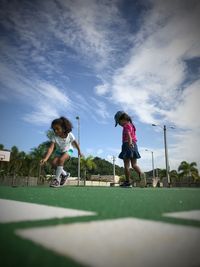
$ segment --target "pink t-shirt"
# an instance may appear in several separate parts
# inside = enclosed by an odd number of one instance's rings
[[[136,133],[136,129],[134,125],[129,122],[126,122],[128,123],[124,124],[123,128],[122,137],[122,142],[127,142],[128,140],[128,133],[130,133],[130,137],[131,136],[134,143],[138,142],[137,141]]]

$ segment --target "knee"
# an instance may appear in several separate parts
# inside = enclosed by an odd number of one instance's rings
[[[54,161],[52,161],[51,164],[52,168],[55,168],[57,165],[58,164]]]
[[[64,162],[63,160],[58,160],[57,165],[58,166],[63,166]]]
[[[133,165],[132,163],[132,168],[135,169],[137,168],[137,164],[135,162]]]
[[[62,157],[58,159],[57,166],[63,166],[65,162],[67,159],[63,157]]]

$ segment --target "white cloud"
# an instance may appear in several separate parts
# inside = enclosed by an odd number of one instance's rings
[[[64,0],[43,2],[39,7],[31,4],[21,5],[20,9],[13,6],[6,9],[7,16],[0,12],[2,20],[0,19],[5,28],[13,30],[19,38],[15,40],[15,45],[10,44],[9,39],[4,38],[1,44],[2,49],[5,53],[1,55],[2,63],[1,69],[4,68],[2,81],[12,92],[14,96],[30,105],[33,105],[33,111],[24,117],[32,122],[36,122],[41,123],[50,117],[58,114],[65,108],[69,109],[74,107],[78,110],[82,110],[88,113],[92,111],[92,117],[99,122],[98,116],[105,120],[108,116],[108,112],[104,103],[96,99],[92,100],[94,105],[90,103],[86,97],[72,93],[78,102],[70,100],[62,90],[56,87],[50,82],[46,82],[41,78],[45,74],[48,80],[49,76],[56,75],[62,79],[67,79],[66,73],[68,73],[61,63],[68,58],[73,58],[77,60],[87,59],[87,65],[98,68],[110,60],[109,53],[113,50],[109,43],[110,32],[109,28],[112,23],[119,23],[118,11],[115,5],[115,1],[98,1],[88,0],[83,2],[78,0],[73,1],[69,0],[65,1]],[[99,92],[107,89],[100,87]],[[65,52],[70,48],[72,53]],[[47,106],[53,106],[51,110]],[[43,108],[46,104],[47,108]]]
[[[24,119],[30,123],[37,124],[48,124],[53,118],[58,117],[61,112],[65,110],[71,110],[72,108],[71,101],[65,92],[61,89],[53,85],[46,82],[42,82],[37,80],[32,81],[32,80],[25,77],[18,70],[14,70],[11,66],[4,64],[0,64],[2,90],[2,94],[4,95],[4,99],[11,101],[16,100],[30,107],[31,107],[30,112],[24,115],[23,119]]]
[[[101,95],[99,96],[104,95],[109,92],[109,89],[108,84],[100,84],[102,85],[97,85],[95,88],[95,90],[98,96],[99,95]]]
[[[123,167],[124,165],[122,160],[117,157],[115,157],[115,165],[120,166],[118,167]],[[106,156],[106,160],[111,163],[113,164],[113,155],[110,154]]]
[[[42,82],[44,83],[39,84],[38,88],[36,90],[37,92],[35,93],[38,93],[43,97],[45,98],[45,101],[49,102],[56,106],[59,105],[64,106],[68,108],[71,104],[71,102],[66,94],[56,87],[50,84],[46,83]]]
[[[30,123],[38,124],[40,125],[44,124],[48,124],[54,119],[57,117],[61,116],[66,110],[70,111],[72,110],[71,101],[64,91],[50,84],[46,83],[39,83],[39,82],[35,84],[35,90],[30,92],[29,98],[29,102],[30,100],[32,101],[28,104],[32,106],[32,111],[24,116],[24,119]]]
[[[107,109],[107,107],[105,103],[94,98],[90,98],[92,99],[93,107],[95,107],[95,110],[92,111],[94,112],[104,120],[108,118],[109,117],[109,113]]]
[[[101,155],[102,154],[104,150],[102,149],[98,149],[97,151],[97,155]]]
[[[0,21],[5,28],[16,33],[17,39],[14,34],[11,41],[5,37],[0,43],[2,52],[0,65],[1,81],[1,101],[14,97],[30,106],[30,112],[23,117],[32,123],[42,124],[64,112],[78,111],[88,115],[96,121],[102,122],[110,117],[107,102],[101,100],[104,95],[108,101],[122,107],[145,123],[172,123],[181,128],[192,128],[193,132],[185,132],[184,136],[176,135],[177,150],[183,155],[184,149],[187,149],[187,155],[198,158],[198,154],[192,152],[198,142],[199,115],[199,77],[189,83],[187,79],[188,71],[186,61],[200,55],[200,33],[199,28],[200,6],[199,1],[191,0],[179,0],[175,1],[153,0],[149,2],[153,5],[144,12],[139,25],[134,25],[135,20],[125,21],[119,9],[119,1],[71,0],[43,1],[37,6],[30,2],[25,13],[23,4],[21,8],[11,5],[4,12],[0,10]],[[68,80],[68,59],[78,63],[82,68],[83,63],[93,71],[102,82],[94,87],[97,97],[80,92],[69,92],[69,82],[66,87],[58,85],[58,80]],[[179,156],[174,152],[171,157],[174,163]],[[134,27],[134,34],[128,30]],[[55,83],[51,82],[53,77]]]
[[[197,163],[199,171],[200,169],[200,152],[198,148],[199,147],[199,143],[200,129],[195,129],[197,130],[186,130],[181,132],[173,133],[174,138],[175,140],[174,144],[169,147],[169,155],[171,159],[171,164],[175,169],[176,163],[180,164],[181,161],[185,160],[189,162],[189,163],[193,162],[193,161]]]
[[[101,68],[107,64],[110,52],[114,50],[109,43],[110,41],[110,26],[116,21],[120,20],[118,14],[118,10],[115,5],[115,1],[100,1],[88,0],[84,1],[76,0],[59,0],[57,6],[52,2],[49,7],[48,1],[45,5],[45,10],[51,15],[46,15],[45,18],[48,22],[48,29],[56,38],[60,40],[68,47],[77,53],[80,59],[81,57],[87,59],[87,64],[94,66],[97,68]]]
[[[189,132],[187,131],[182,135],[174,134],[174,142],[177,146],[169,146],[169,152],[172,168],[176,168],[182,160],[195,161],[198,163],[200,158],[197,147],[199,143],[199,130],[200,122],[198,117],[200,112],[199,103],[200,95],[199,94],[200,81],[197,75],[196,80],[188,82],[188,71],[186,61],[200,56],[200,47],[199,43],[200,37],[199,25],[200,5],[198,1],[164,1],[151,0],[152,8],[146,12],[142,21],[143,23],[137,34],[133,39],[133,48],[129,52],[129,59],[125,65],[116,69],[109,86],[112,100],[128,112],[137,116],[141,122],[148,123],[171,124],[175,124],[178,132],[178,128],[193,129]],[[159,163],[158,166],[165,168],[164,148],[158,159]],[[142,158],[141,164],[145,163]],[[105,93],[101,89],[100,93]]]
[[[181,130],[177,129],[173,129],[167,128],[167,141],[168,155],[170,170],[174,169],[177,170],[179,165],[182,161],[186,161],[190,163],[195,161],[199,170],[200,170],[200,153],[198,148],[199,142],[200,130],[198,129],[188,130],[190,129]],[[154,152],[154,159],[155,167],[166,169],[165,162],[165,157],[164,142],[163,144],[163,148],[151,147],[140,147],[139,152],[140,150],[141,158],[138,162],[145,171],[148,171],[152,169],[151,156],[150,152],[144,150],[147,149]],[[163,136],[163,130],[160,129],[158,133]]]
[[[200,119],[199,121],[200,107],[199,103],[200,95],[200,80],[197,80],[197,81],[193,83],[184,90],[178,102],[167,114],[170,120],[178,126],[182,128],[186,128],[199,129],[200,127]]]
[[[40,86],[38,83],[38,90],[35,90],[34,94],[32,93],[31,97],[33,102],[28,104],[32,106],[32,109],[29,114],[24,115],[24,119],[30,123],[39,124],[39,125],[48,124],[54,119],[61,116],[62,115],[66,114],[66,112],[70,113],[72,111],[73,107],[71,106],[71,102],[64,92],[63,92],[59,89],[51,85],[46,84],[46,88],[48,93],[46,96],[44,89],[44,85],[43,83],[40,88]]]
[[[33,124],[42,125],[46,125],[46,124],[50,125],[51,121],[54,119],[59,117],[60,116],[58,112],[55,107],[52,107],[52,106],[48,104],[40,103],[41,104],[34,109],[36,110],[34,110],[29,113],[24,115],[23,119],[28,122]]]
[[[113,77],[110,86],[106,84],[106,88],[110,87],[113,100],[125,107],[136,114],[142,122],[149,123],[159,121],[159,119],[167,121],[174,120],[172,114],[176,117],[176,112],[175,107],[179,107],[179,102],[182,97],[182,91],[188,91],[183,85],[187,79],[187,66],[184,60],[200,55],[200,47],[199,45],[200,35],[198,27],[200,6],[197,2],[193,1],[187,5],[187,1],[166,1],[152,1],[152,9],[146,13],[141,27],[134,40],[134,46],[129,55],[129,61],[122,67],[117,69]],[[96,88],[96,92],[101,94],[106,93],[105,86],[103,85]],[[194,12],[188,12],[189,10]]]
[[[138,164],[144,173],[144,171],[149,171],[153,169],[152,162],[152,155],[151,150],[153,153],[154,169],[158,168],[163,169],[165,169],[165,161],[163,156],[164,154],[164,148],[162,149],[156,149],[153,147],[141,147],[139,151],[141,156],[142,157],[138,160]],[[148,149],[148,151],[145,150]]]

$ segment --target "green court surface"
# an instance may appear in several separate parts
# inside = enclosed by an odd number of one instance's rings
[[[0,189],[0,208],[1,266],[46,266],[50,267],[61,266],[119,266],[123,263],[124,267],[129,266],[166,266],[200,266],[200,257],[196,250],[200,244],[200,189],[194,188],[130,188],[108,187],[77,187],[67,186],[60,188],[38,187],[2,187]],[[71,210],[78,213],[70,213]],[[171,254],[170,263],[168,258]],[[60,213],[58,217],[57,209]],[[80,211],[84,212],[78,215]]]

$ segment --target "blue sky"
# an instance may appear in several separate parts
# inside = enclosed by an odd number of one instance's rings
[[[189,162],[196,161],[199,167],[200,158],[199,145],[200,122],[199,118],[200,80],[200,2],[196,0],[179,0],[175,1],[155,0],[134,1],[110,0],[55,0],[31,1],[17,0],[13,1],[3,0],[0,4],[0,103],[1,121],[0,142],[9,150],[14,144],[21,150],[27,152],[47,140],[46,133],[52,120],[62,115],[68,117],[74,125],[73,132],[77,138],[77,123],[76,116],[80,116],[80,138],[82,151],[85,156],[92,155],[110,160],[113,155],[117,157],[120,151],[121,143],[121,127],[114,127],[114,114],[119,110],[124,110],[131,115],[137,128],[138,146],[142,157],[138,162],[144,171],[151,169],[151,150],[154,155],[155,167],[165,168],[163,136],[163,125],[167,125],[167,137],[170,169],[177,169],[181,161],[185,160]],[[161,126],[151,127],[152,122]],[[121,160],[117,159],[117,164],[122,165]],[[169,127],[174,125],[175,129]]]

